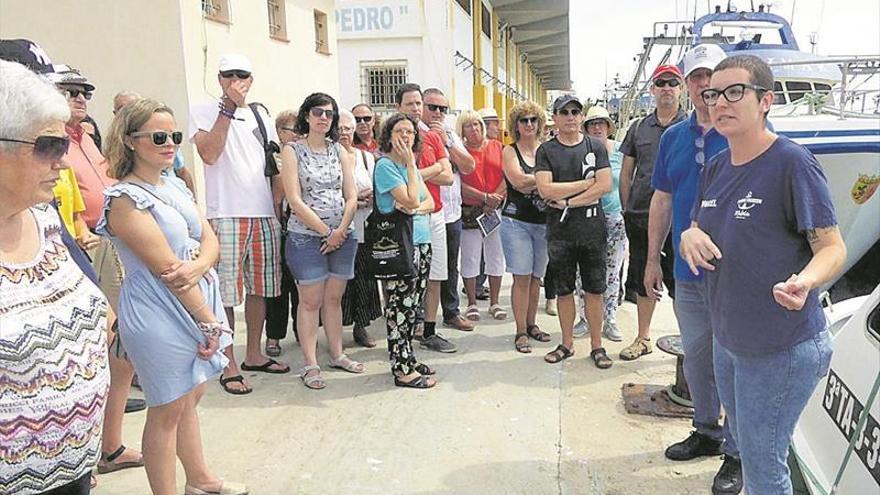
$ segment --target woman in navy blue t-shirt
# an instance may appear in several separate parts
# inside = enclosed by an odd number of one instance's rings
[[[773,75],[766,63],[755,56],[743,55],[726,58],[714,70],[710,88],[701,92],[716,130],[728,139],[730,147],[707,163],[693,210],[691,228],[682,234],[680,252],[695,274],[699,266],[707,270],[706,283],[714,337],[714,365],[718,391],[740,451],[748,493],[789,494],[793,492],[786,460],[795,424],[820,379],[827,372],[831,355],[830,339],[816,289],[835,276],[845,259],[845,247],[841,237],[826,180],[818,162],[806,148],[766,129],[766,116],[773,102]]]

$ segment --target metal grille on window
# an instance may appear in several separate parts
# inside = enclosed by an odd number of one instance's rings
[[[405,61],[385,61],[377,62],[362,63],[361,78],[361,92],[362,100],[368,103],[376,110],[392,110],[396,107],[395,94],[399,86],[407,82],[407,69]]]
[[[270,35],[275,36],[283,36],[284,34],[282,24],[282,14],[281,7],[279,4],[279,0],[267,0]]]

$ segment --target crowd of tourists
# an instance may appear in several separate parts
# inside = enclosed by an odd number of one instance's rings
[[[113,122],[103,131],[87,115],[96,85],[76,69],[50,64],[37,46],[18,40],[2,47],[0,64],[0,338],[0,493],[82,495],[96,482],[90,474],[144,466],[153,494],[175,494],[177,458],[184,466],[187,494],[247,494],[247,487],[215,476],[204,459],[197,407],[210,379],[235,396],[253,392],[242,372],[289,373],[292,365],[276,359],[296,342],[298,374],[307,390],[323,390],[327,368],[358,374],[367,369],[345,353],[347,326],[356,345],[375,348],[374,321],[384,319],[392,384],[426,390],[438,384],[429,352],[457,353],[456,341],[438,331],[475,332],[483,320],[510,320],[501,298],[502,276],[510,274],[511,351],[531,354],[533,342],[550,343],[557,332],[537,326],[542,286],[545,311],[558,316],[560,341],[543,359],[552,365],[574,357],[576,336],[589,336],[589,361],[602,370],[614,365],[602,342],[632,339],[618,357],[629,362],[652,352],[651,318],[664,291],[672,298],[686,356],[684,371],[694,400],[694,432],[665,451],[671,461],[723,455],[712,493],[740,493],[744,479],[750,493],[791,493],[786,457],[795,422],[831,359],[830,341],[815,289],[834,275],[845,255],[824,175],[808,150],[773,132],[766,117],[773,100],[773,76],[766,64],[752,56],[727,56],[717,46],[701,45],[688,52],[680,65],[657,66],[649,85],[657,107],[622,133],[606,109],[564,94],[547,111],[533,101],[519,101],[507,115],[507,137],[494,109],[462,110],[453,118],[444,91],[407,82],[396,89],[396,110],[382,116],[365,102],[345,110],[331,94],[312,93],[295,109],[271,112],[248,97],[259,76],[243,54],[222,55],[216,80],[221,98],[192,105],[187,118],[158,100],[125,90],[114,97]],[[141,388],[148,408],[141,453],[122,444],[123,415],[132,383]],[[204,215],[195,203],[196,184],[178,146],[191,141],[204,171]],[[630,336],[619,326],[615,317],[625,292],[634,294],[639,328]],[[244,306],[244,356],[234,355],[235,307]],[[689,116],[682,107],[684,90],[694,109]],[[321,328],[328,344],[318,347]],[[467,301],[460,301],[459,278]]]

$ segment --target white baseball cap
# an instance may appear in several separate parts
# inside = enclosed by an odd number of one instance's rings
[[[499,120],[498,115],[494,108],[488,107],[477,110],[480,116],[482,120]]]
[[[710,70],[714,70],[715,66],[727,56],[723,49],[717,45],[713,44],[702,44],[696,46],[686,53],[682,60],[685,77],[689,76],[694,70],[701,68],[705,68]]]
[[[252,72],[252,66],[250,60],[243,55],[235,53],[227,53],[220,57],[219,62],[218,71],[223,72],[235,70],[247,72]]]

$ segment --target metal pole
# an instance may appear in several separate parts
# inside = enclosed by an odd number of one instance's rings
[[[849,63],[846,62],[839,65],[842,74],[841,87],[841,95],[839,111],[839,120],[845,120],[846,94],[846,88],[848,75]]]

